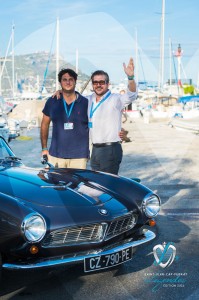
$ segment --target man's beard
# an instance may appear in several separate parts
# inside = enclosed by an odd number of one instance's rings
[[[94,90],[95,94],[99,96],[103,96],[107,91],[103,91],[102,89],[98,91],[96,90]]]

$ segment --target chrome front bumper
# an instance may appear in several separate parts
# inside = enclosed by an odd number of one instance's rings
[[[83,263],[85,258],[111,254],[129,247],[133,248],[145,243],[146,243],[152,240],[156,237],[155,233],[149,230],[145,229],[144,228],[143,234],[143,238],[139,240],[135,241],[134,241],[132,237],[127,240],[123,241],[117,245],[109,248],[108,250],[106,246],[106,248],[98,250],[94,250],[89,252],[77,253],[72,256],[51,257],[51,258],[40,259],[36,260],[32,263],[25,262],[21,263],[5,263],[1,266],[6,269],[11,269],[15,270],[20,269],[32,269],[50,267],[61,265],[70,265],[78,263]]]

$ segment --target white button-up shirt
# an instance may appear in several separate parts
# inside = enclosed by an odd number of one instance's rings
[[[101,98],[102,103],[97,108],[94,112],[91,118],[91,108],[95,108],[98,104],[96,101],[96,97],[94,93],[91,95],[85,97],[89,99],[88,110],[88,116],[89,120],[92,124],[92,128],[90,128],[90,139],[93,144],[98,143],[115,142],[120,141],[119,134],[121,130],[122,116],[122,111],[124,107],[132,103],[137,97],[137,92],[132,92],[128,90],[126,94],[120,95],[122,94],[111,93],[109,97],[103,102],[103,100],[110,91],[106,91],[108,92]],[[93,107],[92,105],[93,102]]]

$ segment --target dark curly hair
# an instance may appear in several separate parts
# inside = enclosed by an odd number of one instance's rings
[[[72,77],[73,77],[75,81],[77,80],[77,76],[78,76],[76,72],[73,70],[69,68],[65,68],[67,69],[62,69],[58,74],[58,81],[61,82],[62,76],[67,73]]]

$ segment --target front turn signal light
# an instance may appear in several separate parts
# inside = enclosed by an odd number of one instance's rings
[[[154,226],[156,225],[156,221],[154,219],[150,219],[149,222],[149,226],[153,227]]]
[[[33,245],[32,247],[31,245],[30,252],[32,254],[37,254],[39,250],[38,247]]]

